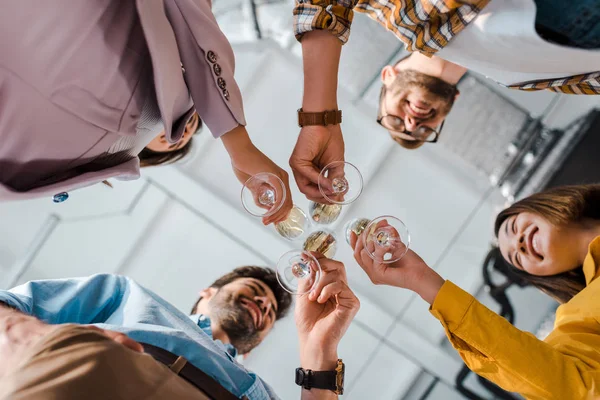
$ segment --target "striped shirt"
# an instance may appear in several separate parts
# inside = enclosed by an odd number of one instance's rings
[[[409,52],[417,51],[428,56],[432,56],[444,47],[471,22],[475,19],[490,0],[325,0],[297,0],[294,12],[294,29],[296,37],[299,41],[305,33],[320,29],[328,30],[344,44],[348,41],[354,11],[364,13],[395,34],[404,44]],[[545,90],[570,94],[600,94],[600,70],[589,73],[552,79],[544,79],[509,85],[507,87],[526,91]]]

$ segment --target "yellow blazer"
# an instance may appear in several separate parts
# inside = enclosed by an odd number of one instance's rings
[[[430,311],[442,324],[451,343],[471,370],[509,391],[517,392],[529,399],[559,400],[600,399],[600,283],[598,267],[600,263],[600,235],[589,244],[589,251],[583,265],[583,270],[586,280],[586,287],[568,302],[558,307],[554,330],[543,342],[530,333],[521,331],[477,301],[474,297],[448,281],[444,284],[431,307]]]

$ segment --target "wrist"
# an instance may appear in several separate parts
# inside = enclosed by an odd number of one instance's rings
[[[337,349],[313,348],[308,347],[302,348],[301,346],[300,355],[300,366],[304,369],[309,369],[315,371],[331,371],[336,368],[338,357]]]
[[[223,144],[231,159],[234,159],[238,154],[243,154],[250,148],[254,148],[254,145],[251,140],[244,126],[239,124],[237,127],[221,136]]]
[[[434,301],[439,291],[445,282],[445,279],[440,276],[437,272],[432,269],[428,267],[423,273],[420,279],[419,279],[411,290],[417,293],[424,300],[431,305]]]

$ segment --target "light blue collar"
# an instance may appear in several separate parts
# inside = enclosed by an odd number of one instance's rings
[[[217,343],[233,358],[237,357],[238,353],[237,349],[232,345],[228,343],[226,344],[219,340],[215,340],[212,333],[211,322],[209,317],[205,315],[201,314],[193,314],[188,317],[194,322],[210,337]]]

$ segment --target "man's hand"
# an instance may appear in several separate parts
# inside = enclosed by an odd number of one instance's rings
[[[0,361],[0,378],[4,376],[9,370],[12,365],[16,365],[31,346],[62,325],[52,325],[45,323],[34,317],[20,312],[2,304],[0,307]],[[143,352],[143,348],[140,344],[121,333],[106,330],[93,326],[86,326],[86,328],[102,334],[114,341],[123,345],[134,351]]]
[[[120,332],[113,331],[102,329],[92,325],[85,325],[86,328],[97,332],[122,345],[134,351],[142,353],[144,352],[143,346],[139,343]]]
[[[324,204],[330,204],[319,191],[318,184],[318,178],[321,171],[325,166],[335,161],[344,161],[344,142],[341,129],[339,125],[331,126],[306,126],[302,128],[295,147],[289,161],[291,167],[298,186],[301,192],[306,195],[309,200]]]
[[[293,206],[288,174],[271,160],[257,148],[252,143],[244,126],[240,126],[222,136],[223,143],[231,158],[233,170],[238,180],[243,184],[252,176],[259,173],[269,172],[279,177],[284,184],[286,192],[284,205],[274,214],[263,218],[263,224],[277,223],[286,219]],[[274,187],[277,196],[281,197],[283,194],[278,187]]]
[[[377,285],[386,285],[409,289],[417,293],[426,301],[430,304],[432,304],[439,290],[446,281],[425,263],[421,257],[410,249],[407,252],[400,260],[393,263],[384,263],[373,260],[368,253],[363,238],[366,232],[359,237],[352,231],[350,239],[351,246],[354,250],[354,257],[357,262],[369,277],[372,282]]]
[[[300,352],[301,366],[306,369],[317,370],[335,370],[337,359],[337,348],[339,343],[359,309],[361,303],[348,286],[344,265],[340,262],[328,259],[317,253],[313,253],[321,265],[322,273],[315,287],[311,292],[298,297],[295,310],[295,319],[300,342]]]

